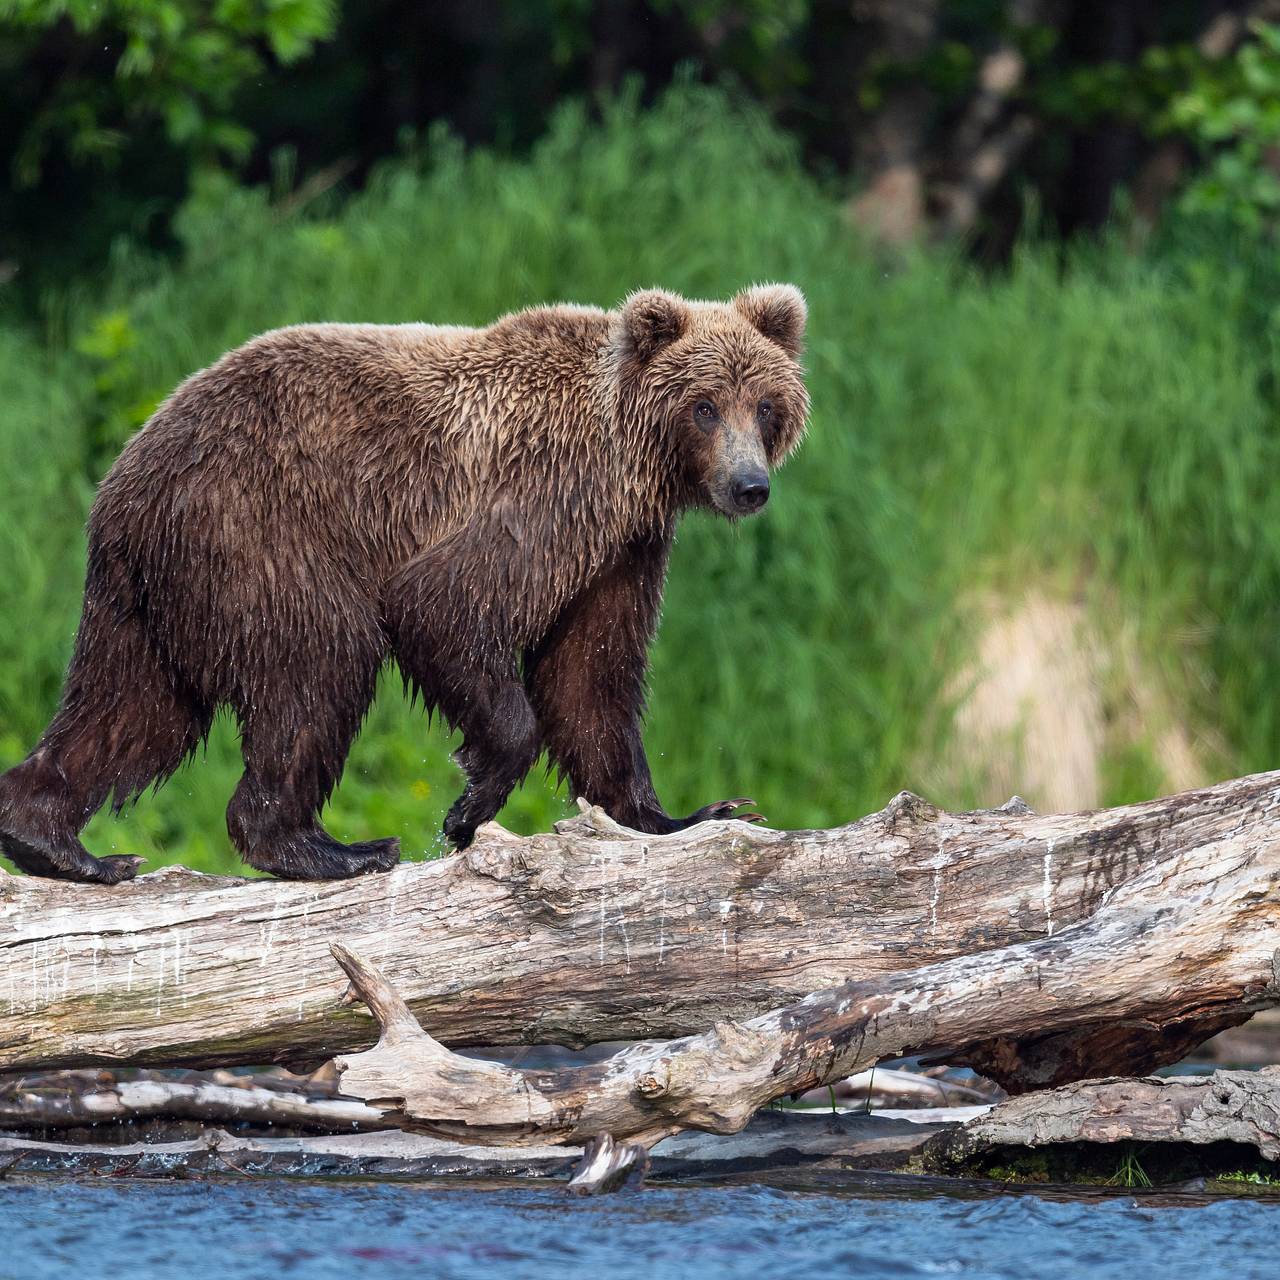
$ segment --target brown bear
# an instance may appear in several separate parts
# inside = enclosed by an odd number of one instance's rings
[[[59,710],[33,753],[0,778],[0,845],[16,866],[34,875],[109,884],[133,877],[141,858],[88,854],[77,833],[110,795],[117,807],[170,775],[207,735],[215,710],[228,705],[239,721],[245,770],[227,811],[230,838],[249,865],[284,878],[322,879],[388,869],[399,859],[396,839],[342,845],[317,820],[373,696],[380,667],[393,658],[411,690],[461,732],[466,787],[444,821],[448,840],[464,848],[545,750],[574,789],[629,827],[656,834],[731,815],[749,800],[721,801],[681,819],[668,817],[655,794],[641,739],[645,676],[676,518],[685,508],[707,506],[733,519],[760,510],[769,495],[769,473],[802,439],[809,406],[799,360],[807,308],[794,286],[747,288],[728,304],[688,301],[658,289],[635,293],[616,311],[566,305],[528,309],[483,328],[322,324],[284,328],[256,338],[185,381],[131,441],[101,485],[89,521],[89,557],[83,612]]]

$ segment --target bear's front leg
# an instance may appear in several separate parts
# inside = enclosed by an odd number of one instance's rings
[[[396,576],[387,590],[384,609],[396,661],[429,710],[438,709],[451,726],[463,733],[463,742],[455,757],[467,776],[466,788],[450,809],[443,824],[446,837],[458,850],[471,844],[477,827],[495,818],[513,789],[524,779],[541,750],[540,730],[520,677],[503,603],[513,594],[492,584],[493,567],[481,553],[485,543],[482,529],[468,537],[460,534],[419,557]]]
[[[737,809],[755,804],[744,797],[708,805],[681,819],[667,814],[655,793],[641,735],[648,650],[656,626],[670,542],[669,532],[655,531],[628,544],[613,563],[566,608],[539,644],[525,654],[525,679],[547,749],[571,780],[574,793],[604,808],[617,822],[643,832],[665,834],[702,822],[737,817],[747,821],[764,821],[759,813],[736,814]]]

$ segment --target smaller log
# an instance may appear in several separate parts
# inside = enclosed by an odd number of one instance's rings
[[[207,1174],[256,1176],[414,1178],[446,1177],[560,1179],[570,1171],[574,1153],[560,1147],[526,1147],[517,1152],[501,1148],[477,1148],[394,1131],[321,1136],[259,1137],[210,1128],[184,1140],[95,1143],[46,1141],[25,1136],[0,1136],[0,1173],[48,1173],[148,1178]]]
[[[549,1180],[565,1185],[582,1153],[579,1149],[558,1145],[508,1147],[467,1145],[404,1131],[314,1136],[252,1136],[214,1128],[180,1140],[120,1141],[117,1133],[110,1142],[53,1141],[28,1135],[0,1136],[0,1172],[90,1174],[143,1178],[201,1173],[319,1177],[450,1178]],[[951,1112],[911,1112],[912,1120],[861,1113],[830,1114],[788,1110],[763,1112],[740,1134],[724,1136],[691,1131],[668,1140],[650,1154],[650,1176],[665,1183],[745,1178],[784,1185],[802,1184],[810,1173],[868,1178],[884,1170],[901,1171],[918,1158],[925,1143],[953,1120]]]
[[[1071,1144],[1110,1144],[1125,1143],[1204,1146],[1219,1143],[1243,1144],[1254,1149],[1266,1161],[1280,1160],[1280,1067],[1253,1071],[1219,1071],[1208,1076],[1150,1077],[1138,1079],[1113,1078],[1085,1081],[1011,1098],[979,1117],[932,1139],[925,1151],[925,1167],[937,1172],[969,1170],[998,1149],[1059,1147]]]
[[[362,1099],[403,1129],[464,1142],[514,1146],[545,1142],[585,1146],[588,1153],[578,1171],[579,1186],[589,1192],[621,1183],[638,1160],[639,1150],[628,1155],[619,1141],[630,1138],[641,1151],[687,1128],[720,1134],[738,1133],[767,1102],[842,1077],[842,1064],[860,1064],[888,1055],[876,1043],[899,1052],[915,1024],[911,1017],[900,1027],[882,994],[850,984],[747,1023],[720,1023],[699,1037],[631,1045],[607,1059],[586,1066],[552,1070],[519,1069],[455,1054],[428,1035],[382,972],[343,944],[333,941],[331,951],[351,982],[350,997],[365,1001],[382,1029],[374,1049],[334,1059],[342,1094]],[[884,1023],[883,1035],[867,1026],[873,1019]],[[856,1038],[846,1029],[850,1020],[857,1029]]]
[[[14,1078],[0,1086],[0,1127],[9,1131],[69,1129],[113,1123],[134,1123],[158,1120],[189,1120],[218,1125],[240,1124],[320,1132],[359,1132],[392,1128],[379,1111],[359,1101],[336,1097],[332,1083],[308,1077],[238,1077],[226,1072],[190,1073],[176,1079],[141,1071],[123,1079],[105,1071],[47,1072]]]

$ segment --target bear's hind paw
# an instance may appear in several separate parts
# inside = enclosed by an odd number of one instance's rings
[[[267,852],[249,854],[245,859],[254,867],[278,878],[309,881],[353,878],[360,875],[391,871],[399,862],[399,840],[393,837],[345,845],[321,831],[309,831],[302,835],[274,842]]]

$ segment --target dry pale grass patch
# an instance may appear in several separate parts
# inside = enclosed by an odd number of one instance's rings
[[[1220,749],[1194,734],[1140,649],[1135,628],[1113,608],[1103,611],[1032,588],[1015,601],[985,598],[974,607],[977,638],[972,659],[949,684],[946,698],[953,710],[950,749],[929,774],[940,795],[968,795],[978,804],[997,804],[1017,792],[1043,812],[1062,812],[1099,807],[1107,801],[1108,762],[1139,756],[1158,791],[1181,791],[1209,781],[1207,761]]]

